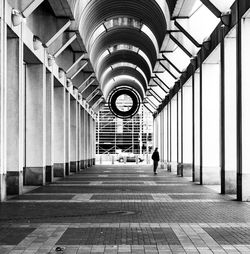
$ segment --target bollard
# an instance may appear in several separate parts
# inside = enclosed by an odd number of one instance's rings
[[[114,163],[114,155],[112,155],[112,166]]]
[[[102,155],[100,155],[100,165],[102,165]]]

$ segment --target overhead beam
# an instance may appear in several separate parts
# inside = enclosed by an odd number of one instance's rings
[[[154,83],[155,81],[155,84],[161,88],[164,93],[168,94],[169,92],[164,89],[153,77],[152,81],[153,80]]]
[[[145,106],[153,115],[153,111],[145,104],[149,102],[146,102],[142,105]]]
[[[170,39],[181,48],[183,52],[187,54],[191,59],[192,55],[178,40],[171,34],[170,35]]]
[[[60,48],[54,55],[55,59],[56,58],[70,45],[77,37],[77,35],[75,34]]]
[[[88,84],[87,85],[81,92],[81,94],[85,92],[96,80],[97,79],[94,79]]]
[[[32,1],[28,7],[22,12],[22,15],[26,18],[33,13],[33,11],[45,0],[35,0],[33,1]]]
[[[164,59],[165,60],[179,73],[180,73],[181,75],[182,71],[180,71],[176,65],[171,61],[162,53],[162,55]]]
[[[159,61],[159,64],[172,76],[176,81],[177,78],[172,72],[161,63],[161,61]]]
[[[160,103],[162,102],[162,98],[151,88],[147,91]]]
[[[81,60],[85,58],[84,57],[87,55],[84,53],[69,67],[66,71],[66,74],[68,74]]]
[[[218,18],[222,17],[221,16],[221,13],[219,9],[209,0],[199,0],[216,16]]]
[[[181,24],[177,22],[177,21],[175,18],[174,24],[189,40],[197,47],[201,47],[201,44],[197,42],[189,32],[187,32],[186,28],[185,30],[183,26],[181,26]]]
[[[74,74],[69,78],[74,79],[80,72],[81,71],[87,66],[88,62],[87,60]]]
[[[53,35],[45,44],[45,46],[48,47],[54,42],[55,42],[55,41],[62,33],[66,31],[67,28],[71,25],[71,21],[69,20]]]
[[[150,105],[155,109],[157,109],[157,107],[149,98],[148,96],[147,98],[146,98]]]
[[[88,97],[87,95],[86,101],[89,103],[92,99],[95,95],[96,96],[97,93],[99,93],[99,86],[97,86],[96,89],[93,90],[89,95]]]
[[[82,83],[78,88],[79,90],[84,86],[86,82],[92,78],[93,73],[91,73]]]
[[[94,109],[99,106],[99,104],[103,101],[103,97],[101,97],[93,104],[92,109]]]
[[[162,84],[169,89],[171,88],[159,77],[156,73],[155,76],[155,77],[162,82],[160,83],[164,83]]]

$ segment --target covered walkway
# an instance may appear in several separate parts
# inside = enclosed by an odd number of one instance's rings
[[[234,196],[222,195],[218,194],[210,188],[193,183],[188,178],[184,178],[160,169],[157,176],[152,175],[152,166],[129,164],[112,166],[95,166],[73,175],[68,176],[48,185],[39,187],[23,195],[15,196],[0,205],[0,253],[26,253],[68,253],[72,254],[95,253],[190,253],[250,253],[250,204],[236,201]]]

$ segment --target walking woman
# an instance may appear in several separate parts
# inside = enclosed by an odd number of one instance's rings
[[[159,160],[160,160],[159,156],[158,147],[156,147],[153,153],[151,159],[152,157],[153,162],[153,166],[154,174],[155,175],[157,174],[156,170],[157,170]]]

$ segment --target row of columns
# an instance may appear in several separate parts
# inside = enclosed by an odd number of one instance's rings
[[[0,57],[1,61],[0,68],[0,94],[1,98],[0,125],[1,138],[0,143],[1,154],[0,161],[0,201],[6,200],[7,195],[22,194],[24,185],[43,185],[47,182],[53,182],[56,177],[63,177],[73,172],[77,172],[87,167],[94,165],[95,161],[95,120],[81,104],[76,95],[72,94],[66,84],[66,78],[61,82],[46,66],[33,56],[31,51],[24,45],[21,39],[9,33],[6,24],[0,19],[1,24],[0,49]]]
[[[184,84],[180,84],[180,89],[172,98],[161,113],[154,119],[155,143],[159,148],[162,166],[181,176],[192,177],[193,181],[202,184],[221,185],[221,194],[237,194],[237,200],[250,201],[250,195],[250,158],[249,154],[250,148],[250,116],[249,112],[250,102],[249,73],[248,68],[250,64],[249,56],[250,50],[250,23],[249,14],[245,14],[235,27],[225,36],[217,47],[204,62],[198,64],[199,68],[195,70],[190,79]]]

